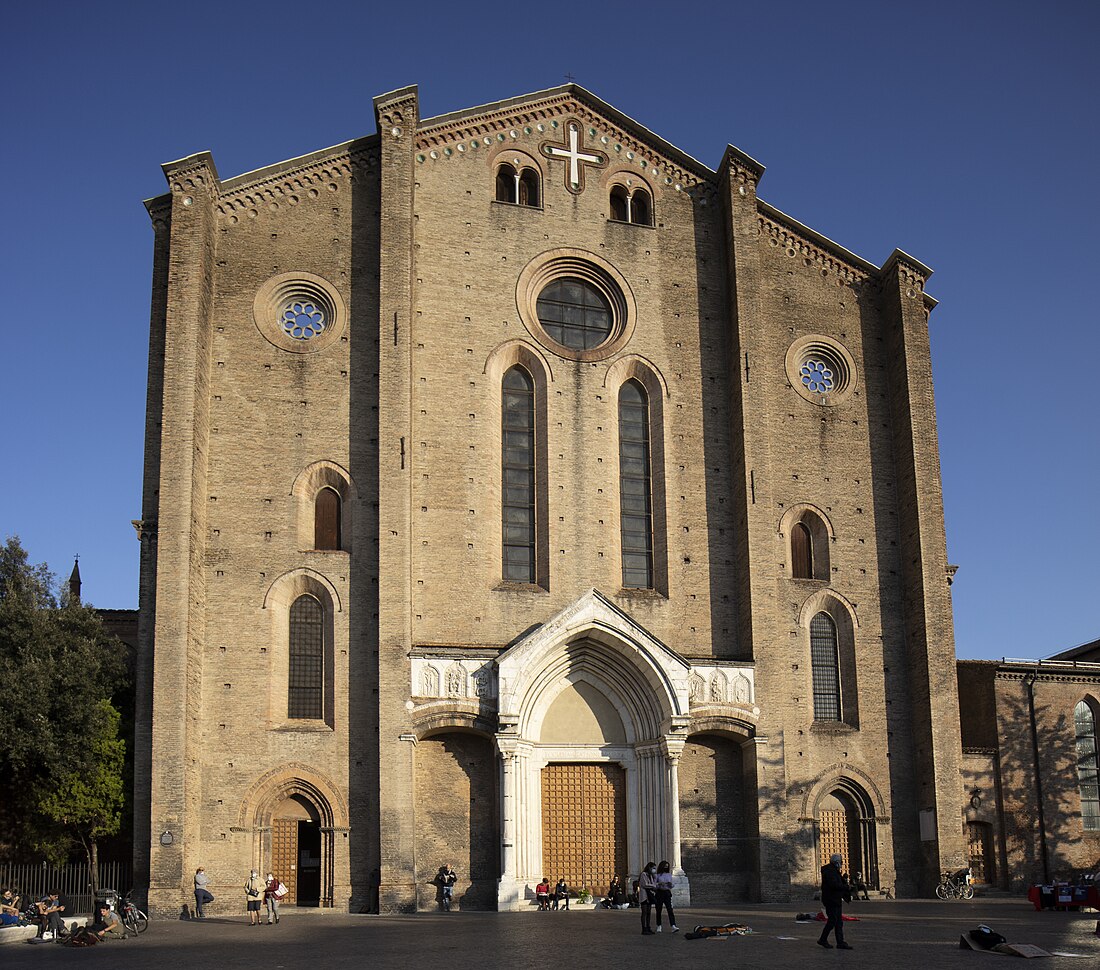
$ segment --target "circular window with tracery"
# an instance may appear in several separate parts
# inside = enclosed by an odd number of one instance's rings
[[[285,273],[271,278],[261,287],[256,296],[253,309],[254,322],[264,338],[280,349],[295,353],[312,353],[323,349],[336,340],[343,332],[346,316],[343,302],[337,290],[325,279],[308,273]]]
[[[581,250],[559,249],[545,253],[531,261],[520,275],[517,287],[517,305],[521,318],[531,335],[547,349],[559,356],[574,360],[591,361],[605,359],[621,349],[633,333],[636,311],[632,293],[626,281],[613,266],[593,254]]]
[[[853,389],[855,368],[853,357],[844,346],[832,339],[821,335],[810,335],[795,341],[788,350],[785,361],[786,375],[795,391],[808,401],[821,406],[834,406],[842,402]]]

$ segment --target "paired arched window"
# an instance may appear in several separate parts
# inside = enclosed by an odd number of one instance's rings
[[[325,624],[324,609],[317,597],[305,594],[298,597],[290,607],[289,618],[288,719],[321,719],[324,715]]]
[[[540,181],[538,173],[530,168],[518,169],[509,163],[501,163],[497,169],[495,187],[495,201],[531,207],[540,207]]]
[[[836,624],[828,613],[820,612],[812,618],[810,626],[811,665],[812,675],[814,719],[821,721],[841,721],[841,703],[840,659]]]
[[[653,554],[653,515],[650,430],[648,396],[641,383],[631,378],[621,386],[619,394],[620,506],[621,516],[621,542],[623,587],[628,588],[652,589],[654,585]]]
[[[534,381],[524,368],[517,365],[506,371],[502,384],[502,571],[504,581],[532,584],[536,581],[535,415]]]
[[[612,221],[616,221],[649,226],[653,226],[653,209],[651,197],[645,189],[641,188],[630,190],[624,185],[616,185],[611,189],[610,198],[610,217]]]
[[[1083,827],[1087,831],[1100,831],[1100,770],[1095,711],[1090,704],[1084,700],[1075,705],[1074,717],[1077,763]]]
[[[318,491],[315,501],[314,528],[314,550],[340,550],[342,529],[341,514],[341,497],[332,487],[324,487]]]

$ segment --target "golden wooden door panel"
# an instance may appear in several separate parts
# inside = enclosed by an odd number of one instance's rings
[[[845,810],[822,810],[820,814],[819,827],[819,849],[821,865],[827,864],[834,853],[842,856],[841,871],[851,874],[850,863],[847,819]]]
[[[608,764],[553,764],[546,767],[542,774],[543,838],[544,875],[553,882],[562,876],[575,890],[584,886],[598,892],[614,874],[625,875],[625,773],[621,766]]]
[[[286,903],[296,903],[296,887],[298,854],[298,819],[273,819],[272,824],[272,859],[271,870],[286,886],[288,893],[282,901]]]

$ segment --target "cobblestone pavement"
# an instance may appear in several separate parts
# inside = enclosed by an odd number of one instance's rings
[[[0,968],[18,970],[25,967],[140,968],[199,970],[245,967],[255,970],[327,970],[333,968],[420,970],[427,968],[502,970],[573,968],[729,968],[765,970],[791,966],[802,968],[888,968],[892,970],[950,970],[1015,965],[1015,957],[959,950],[958,936],[984,922],[1011,941],[1079,954],[1081,958],[1057,957],[1041,966],[1100,967],[1100,938],[1094,934],[1100,914],[1036,913],[1025,900],[997,898],[948,903],[928,901],[874,901],[845,908],[861,920],[845,924],[852,951],[823,950],[814,944],[822,924],[795,924],[795,912],[816,910],[818,905],[740,905],[721,910],[690,909],[677,914],[681,933],[642,937],[637,912],[577,911],[553,913],[460,913],[389,917],[289,911],[278,926],[249,927],[244,913],[198,921],[154,922],[142,937],[81,949],[48,944],[14,944],[0,948]],[[718,941],[686,941],[683,935],[697,923],[745,922],[755,930],[752,936]]]

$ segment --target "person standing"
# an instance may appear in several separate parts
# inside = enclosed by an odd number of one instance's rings
[[[650,923],[652,906],[655,900],[657,887],[656,878],[656,865],[652,862],[648,862],[640,874],[638,882],[638,899],[641,912],[642,935],[653,935]]]
[[[247,909],[250,925],[260,926],[260,913],[265,884],[260,878],[257,869],[250,870],[250,876],[244,885],[244,889],[246,896]]]
[[[565,904],[560,907],[567,911],[569,910],[569,890],[564,876],[561,876],[555,887],[554,909],[557,910],[560,904]]]
[[[275,874],[268,873],[263,897],[267,907],[267,924],[279,924],[279,904],[282,898],[288,891]]]
[[[450,863],[444,865],[439,875],[439,880],[441,887],[442,894],[441,903],[443,909],[449,912],[452,904],[454,886],[457,880],[457,875]]]
[[[194,880],[195,914],[198,919],[205,919],[204,907],[215,899],[207,888],[209,882],[209,878],[206,874],[204,868],[200,866],[196,870]]]
[[[672,905],[672,891],[675,884],[675,880],[671,873],[671,867],[668,861],[662,860],[658,867],[656,877],[656,911],[657,933],[662,933],[662,908],[667,910],[671,933],[678,933],[678,928],[675,921],[675,915]]]
[[[816,943],[825,948],[833,948],[827,940],[831,930],[834,934],[837,949],[853,949],[844,941],[843,928],[842,902],[851,900],[850,888],[841,871],[842,856],[833,853],[828,864],[822,867],[821,898],[827,921],[820,937]]]

